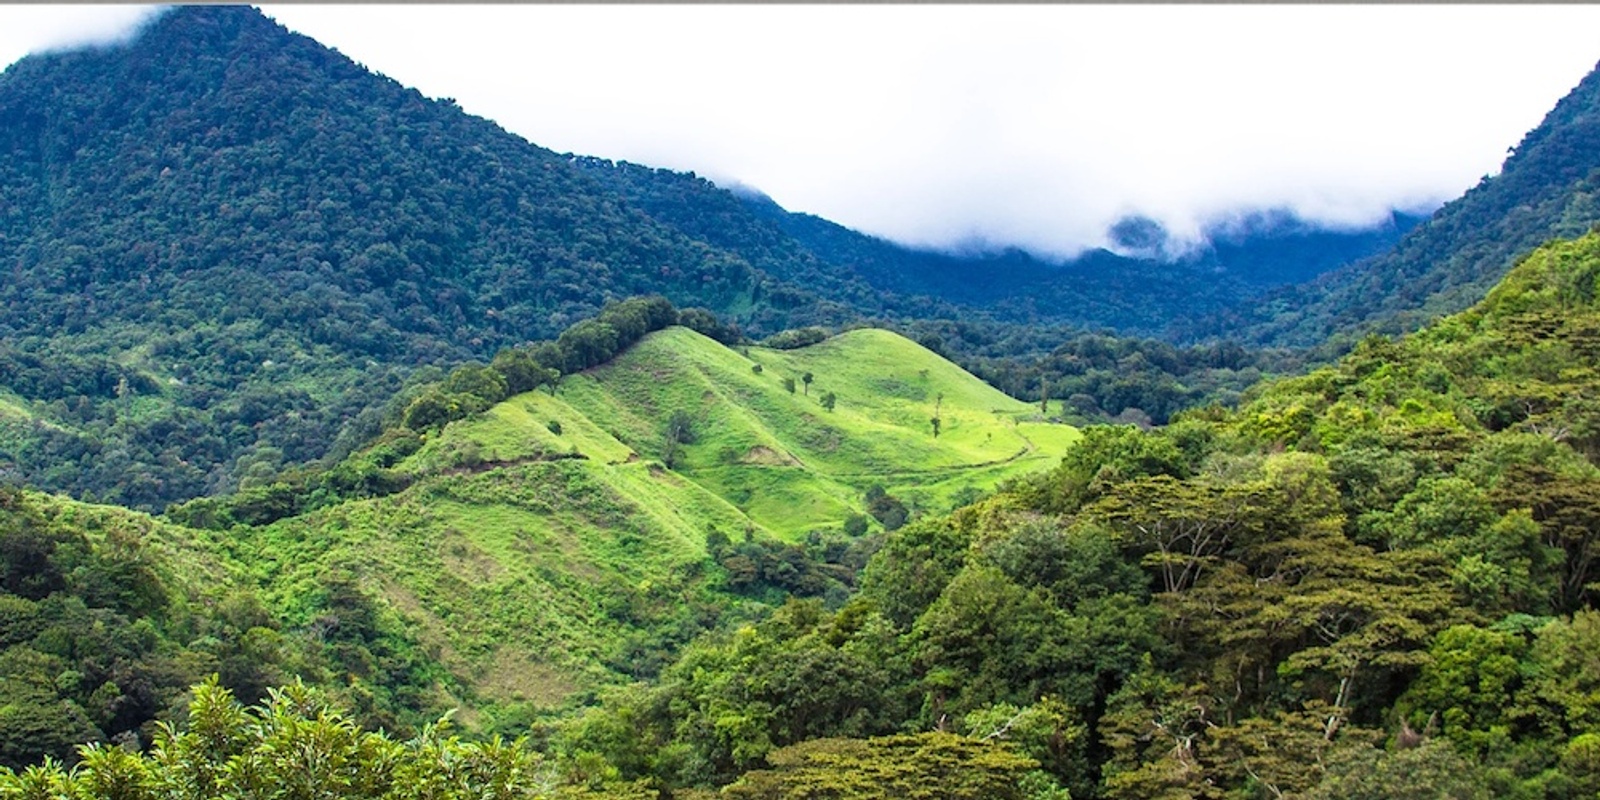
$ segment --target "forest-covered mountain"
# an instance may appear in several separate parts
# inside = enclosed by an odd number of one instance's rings
[[[1401,228],[1345,236],[1272,230],[1241,243],[1223,236],[1205,259],[1172,265],[1099,253],[1063,267],[1018,254],[965,258],[916,253],[726,192],[695,176],[552,153],[441,100],[427,99],[244,7],[184,6],[160,15],[127,45],[29,56],[0,75],[0,298],[12,312],[0,320],[0,472],[26,484],[153,510],[353,447],[378,430],[381,406],[405,386],[509,345],[550,337],[623,297],[658,292],[680,307],[703,306],[758,336],[797,326],[871,320],[895,326],[961,360],[1047,353],[1076,331],[1095,326],[1154,332],[1187,314],[1221,308],[1261,286],[1386,242]],[[1136,406],[1160,420],[1176,401],[1131,402],[1079,381],[1059,389],[1093,396],[1108,416]],[[1167,388],[1187,379],[1150,372],[1151,381]],[[1005,386],[1031,395],[1019,376]]]
[[[1600,188],[1600,71],[1592,71],[1509,153],[1498,175],[1489,176],[1410,232],[1394,248],[1323,275],[1302,286],[1288,288],[1253,305],[1243,306],[1182,332],[1186,338],[1220,337],[1251,344],[1326,348],[1331,352],[1344,351],[1368,331],[1396,333],[1415,329],[1442,314],[1457,312],[1478,300],[1527,252],[1549,239],[1579,236],[1600,222],[1596,193]]]

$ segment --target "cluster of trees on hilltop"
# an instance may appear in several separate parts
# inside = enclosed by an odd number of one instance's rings
[[[378,433],[361,450],[333,465],[285,470],[237,492],[197,498],[168,509],[170,518],[197,527],[224,529],[235,524],[262,525],[346,499],[386,495],[404,489],[408,481],[390,469],[421,446],[419,434],[440,429],[448,423],[482,411],[514,395],[543,388],[555,393],[562,376],[605,363],[649,333],[679,324],[727,344],[743,340],[738,328],[704,309],[678,309],[662,296],[645,296],[608,304],[594,317],[576,322],[554,339],[502,350],[487,364],[470,363],[457,367],[436,382],[419,385],[390,403]]]

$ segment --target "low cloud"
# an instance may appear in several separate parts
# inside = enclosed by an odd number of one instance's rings
[[[26,54],[110,46],[126,42],[133,37],[141,26],[163,11],[165,7],[151,6],[86,5],[61,7],[39,6],[19,6],[6,9],[3,23],[0,27],[0,65],[8,65]]]

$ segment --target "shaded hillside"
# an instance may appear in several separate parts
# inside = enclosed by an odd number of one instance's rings
[[[1056,325],[1162,336],[1174,324],[1233,307],[1271,287],[1298,282],[1390,246],[1418,220],[1403,214],[1369,230],[1331,231],[1316,228],[1285,213],[1255,214],[1211,228],[1201,248],[1180,258],[1123,256],[1097,249],[1060,264],[1013,249],[993,254],[960,255],[912,249],[862,234],[816,216],[787,211],[765,196],[745,191],[729,193],[696,176],[597,158],[579,160],[591,175],[611,185],[664,224],[738,254],[771,275],[882,320],[941,319],[991,322],[1002,328],[1018,325]]]
[[[1229,337],[1260,344],[1313,347],[1333,339],[1332,348],[1346,348],[1369,329],[1392,333],[1416,329],[1438,315],[1456,312],[1481,299],[1520,257],[1551,238],[1580,236],[1600,221],[1600,206],[1595,197],[1600,188],[1600,72],[1591,72],[1516,146],[1496,176],[1488,176],[1461,197],[1447,204],[1390,250],[1233,313],[1224,314],[1191,331],[1195,337]]]

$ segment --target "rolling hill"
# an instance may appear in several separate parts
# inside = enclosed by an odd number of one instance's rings
[[[1074,429],[1037,420],[1036,409],[1006,397],[913,343],[885,331],[857,330],[800,350],[736,352],[683,327],[651,334],[611,362],[565,379],[554,395],[541,390],[517,395],[474,417],[449,424],[392,467],[409,485],[395,494],[345,502],[258,528],[236,527],[229,532],[228,559],[245,565],[294,624],[308,624],[314,613],[296,598],[312,597],[320,576],[349,572],[380,595],[454,677],[452,683],[486,705],[522,702],[547,711],[648,665],[635,659],[660,659],[672,640],[697,630],[693,613],[738,614],[728,559],[707,560],[713,530],[732,540],[849,547],[861,533],[845,533],[845,520],[866,511],[865,491],[878,484],[919,514],[944,514],[961,498],[1055,463],[1078,434]],[[664,467],[665,432],[675,412],[686,412],[694,434],[674,468]],[[815,374],[810,392],[785,390],[781,377]],[[937,439],[928,424],[937,402],[945,424]],[[831,413],[817,402],[824,391],[840,398]]]

